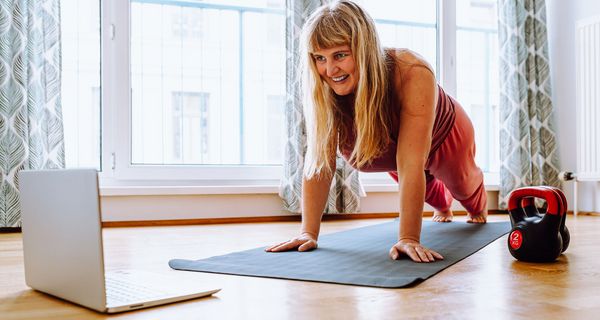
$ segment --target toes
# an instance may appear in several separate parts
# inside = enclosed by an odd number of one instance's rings
[[[437,216],[433,216],[432,221],[437,222],[450,222],[452,221],[452,217]]]
[[[469,223],[482,224],[487,222],[487,218],[485,216],[479,215],[478,216],[470,217],[469,218],[467,221]]]
[[[433,216],[432,221],[437,222],[451,222],[453,217],[452,211],[450,210],[446,210],[448,211],[434,211],[434,215]]]

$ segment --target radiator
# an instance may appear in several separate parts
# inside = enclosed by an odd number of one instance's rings
[[[577,38],[577,45],[576,70],[577,78],[576,85],[577,107],[577,180],[584,181],[600,181],[600,131],[598,127],[600,123],[600,82],[600,17],[578,21],[576,26]]]
[[[600,181],[600,127],[600,73],[600,16],[577,21],[576,26],[576,85],[577,139],[576,143],[577,149],[577,171],[575,175],[573,212],[577,215],[577,181]]]

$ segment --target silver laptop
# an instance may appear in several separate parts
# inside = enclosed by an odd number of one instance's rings
[[[142,308],[211,295],[221,289],[214,288],[203,288],[187,291],[183,287],[163,288],[152,287],[146,280],[166,276],[149,272],[145,274],[139,270],[113,272],[105,274],[104,266],[98,179],[97,171],[93,169],[64,169],[59,170],[31,171],[27,170],[20,172],[19,179],[21,198],[23,243],[26,283],[32,288],[101,312],[113,313]]]

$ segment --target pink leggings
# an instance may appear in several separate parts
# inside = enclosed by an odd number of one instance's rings
[[[425,170],[426,180],[426,187],[425,202],[439,211],[445,211],[450,209],[453,198],[459,201],[472,217],[483,212],[487,205],[487,196],[484,187],[482,170],[474,163],[475,151],[474,130],[472,124],[467,115],[460,105],[456,103],[455,108],[456,116],[454,125],[445,140],[435,153],[429,157]],[[393,171],[388,173],[397,181],[397,172]]]

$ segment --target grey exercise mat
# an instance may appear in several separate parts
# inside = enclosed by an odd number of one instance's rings
[[[427,279],[446,268],[472,254],[508,232],[511,228],[509,222],[497,222],[482,224],[470,224],[462,222],[440,223],[425,221],[422,228],[421,237],[423,245],[441,253],[446,259],[432,263],[414,263],[404,256],[401,260],[391,260],[388,255],[389,250],[396,241],[398,229],[398,220],[391,222],[344,231],[321,236],[318,249],[307,252],[294,251],[277,253],[266,253],[263,247],[194,261],[190,260],[175,259],[168,262],[171,268],[181,270],[276,278],[367,286],[395,288],[413,285]]]

